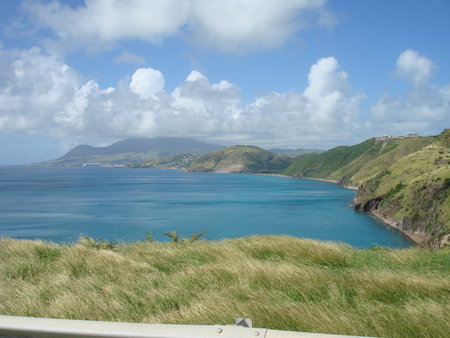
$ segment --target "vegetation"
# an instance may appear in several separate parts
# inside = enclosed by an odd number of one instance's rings
[[[255,326],[273,329],[380,337],[448,337],[450,304],[450,249],[435,251],[415,249],[393,250],[381,247],[363,250],[358,250],[342,244],[301,239],[285,236],[256,236],[218,241],[183,241],[162,243],[154,241],[152,234],[147,234],[147,238],[139,242],[116,245],[103,248],[93,244],[100,242],[84,238],[77,243],[61,245],[39,241],[0,239],[0,314],[7,315],[112,321],[175,324],[232,324],[236,317],[252,318]]]
[[[374,145],[376,139],[369,139],[362,143],[354,146],[349,147],[343,146],[337,147],[320,154],[315,153],[298,156],[294,162],[282,172],[282,174],[295,177],[306,178],[313,178],[330,179],[332,174],[337,170],[357,159]]]
[[[450,191],[448,181],[450,177],[450,129],[446,129],[441,135],[434,137],[383,137],[369,139],[357,145],[349,147],[338,147],[320,154],[309,154],[298,156],[290,166],[283,170],[282,174],[295,177],[322,179],[333,181],[348,187],[358,187],[358,192],[355,202],[355,209],[374,212],[378,216],[393,222],[400,230],[423,234],[427,239],[425,244],[435,247],[441,247],[450,244]]]
[[[234,146],[218,150],[202,156],[189,167],[186,171],[203,172],[216,172],[239,173],[278,173],[292,163],[292,158],[288,156],[274,153],[255,146],[245,145]]]
[[[429,237],[428,244],[433,246],[440,247],[448,244],[450,229],[450,187],[448,183],[450,179],[450,147],[445,146],[445,140],[450,133],[450,129],[445,131],[422,148],[399,159],[362,184],[356,199],[357,204],[364,206],[381,197],[381,201],[377,208],[379,213],[389,215],[399,221],[399,229],[422,233]]]
[[[125,166],[128,168],[141,168],[162,169],[184,169],[189,166],[202,155],[189,153],[185,153],[183,154],[177,155],[169,157],[158,158],[147,161],[130,163]]]

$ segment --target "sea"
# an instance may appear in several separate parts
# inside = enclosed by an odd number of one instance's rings
[[[405,235],[389,229],[386,225],[369,214],[355,211],[349,207],[357,191],[343,188],[335,183],[266,175],[202,173],[194,173],[181,170],[133,169],[98,167],[53,167],[5,166],[0,168],[0,236],[24,239],[38,239],[63,243],[74,243],[81,235],[109,241],[128,242],[142,240],[151,232],[157,241],[170,241],[169,237],[163,235],[172,230],[177,232],[183,237],[206,231],[202,238],[210,240],[256,235],[285,235],[346,243],[357,248],[384,246],[395,248],[405,248],[414,245]]]

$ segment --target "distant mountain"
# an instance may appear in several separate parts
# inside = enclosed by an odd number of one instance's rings
[[[201,154],[205,154],[224,147],[220,145],[214,145],[188,138],[157,137],[159,138],[142,138],[126,139],[115,143],[106,147],[94,147],[87,145],[80,145],[71,150],[66,154],[58,159],[44,162],[36,163],[33,165],[62,166],[68,166],[90,164],[98,164],[121,165],[133,162],[140,162],[163,157],[168,157],[186,153]]]
[[[411,237],[421,235],[424,244],[434,247],[443,247],[450,244],[450,128],[437,136],[419,137],[415,135],[404,137],[395,137],[387,136],[369,139],[354,146],[333,148],[321,154],[307,154],[298,156],[291,165],[281,172],[285,175],[301,178],[323,179],[336,182],[344,186],[358,188],[354,209],[370,212],[395,228],[406,233]]]
[[[218,150],[202,156],[187,168],[187,171],[200,172],[242,173],[253,173],[278,172],[284,169],[292,162],[292,158],[288,156],[274,153],[255,146],[245,145],[237,145]]]
[[[305,154],[311,153],[315,153],[319,154],[325,152],[325,150],[311,149],[297,148],[299,149],[286,149],[278,148],[274,148],[272,149],[268,149],[271,151],[278,154],[288,155],[289,156],[294,157]]]

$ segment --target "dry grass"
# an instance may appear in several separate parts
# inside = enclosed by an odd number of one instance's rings
[[[417,249],[393,250],[381,248],[358,250],[340,244],[281,236],[254,236],[245,238],[187,243],[140,242],[124,244],[108,249],[102,249],[85,240],[71,245],[60,245],[38,241],[0,239],[0,314],[40,317],[176,324],[231,324],[237,316],[253,318],[254,326],[284,330],[387,337],[447,337],[450,330],[450,249],[435,252]]]

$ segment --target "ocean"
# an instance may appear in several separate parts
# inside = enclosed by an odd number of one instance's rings
[[[356,193],[333,183],[274,176],[239,174],[192,173],[179,170],[131,169],[96,167],[42,167],[8,166],[0,168],[0,236],[61,242],[74,242],[81,236],[114,241],[132,241],[144,239],[147,231],[153,233],[159,241],[171,240],[164,233],[173,230],[186,237],[192,234],[207,231],[203,238],[211,240],[265,234],[277,235],[281,234],[330,241],[344,242],[358,248],[381,246],[403,248],[414,245],[407,237],[388,228],[385,224],[368,214],[354,211],[349,207]]]

